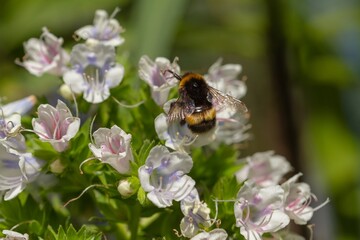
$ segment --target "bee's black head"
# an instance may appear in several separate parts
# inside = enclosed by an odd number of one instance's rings
[[[187,73],[182,76],[182,78],[179,87],[185,91],[191,98],[195,100],[199,100],[206,99],[208,92],[208,86],[201,74]]]

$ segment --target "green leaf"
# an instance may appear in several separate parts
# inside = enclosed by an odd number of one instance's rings
[[[62,225],[60,225],[58,231],[58,233],[56,239],[59,240],[66,240],[67,238],[66,239],[66,234]]]
[[[145,204],[146,198],[146,193],[142,187],[140,187],[138,191],[137,198],[140,204],[143,205]]]
[[[44,239],[51,240],[56,240],[57,238],[57,234],[51,226],[48,226],[46,233],[45,231]]]
[[[50,161],[54,160],[58,157],[58,153],[52,150],[46,149],[37,149],[33,151],[34,158],[35,157],[43,160]]]
[[[236,197],[237,193],[239,190],[241,185],[237,183],[236,177],[234,176],[224,176],[217,181],[213,188],[213,194],[217,199],[221,199],[226,200],[233,199]]]
[[[144,165],[150,151],[154,146],[155,144],[155,140],[151,141],[147,139],[146,139],[143,144],[139,151],[138,155],[139,157],[139,162],[138,162],[140,166]]]
[[[99,229],[92,227],[94,226],[83,225],[79,231],[76,231],[76,230],[71,223],[70,225],[65,231],[63,226],[61,224],[59,227],[57,232],[55,232],[51,226],[48,227],[46,232],[45,235],[45,239],[48,240],[76,240],[80,239],[85,240],[100,240],[102,237],[102,233],[97,230]]]
[[[226,201],[224,202],[218,202],[217,205],[218,203],[219,218],[226,214],[232,216],[233,214],[233,209],[234,203],[233,201],[236,197],[241,185],[237,183],[235,176],[232,177],[228,176],[224,176],[217,181],[212,190],[212,194],[214,195],[211,197],[217,199],[215,200]],[[215,211],[215,208],[211,210]]]
[[[74,225],[70,225],[68,229],[67,230],[66,235],[67,239],[71,240],[73,239],[75,240],[77,236],[77,233],[73,226]]]

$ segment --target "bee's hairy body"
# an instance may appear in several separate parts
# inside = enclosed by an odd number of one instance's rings
[[[179,87],[179,91],[180,95],[185,94],[192,100],[195,106],[194,112],[191,114],[186,116],[183,122],[186,122],[190,130],[195,133],[203,133],[208,131],[215,127],[216,123],[216,112],[214,107],[209,98],[209,90],[207,84],[201,75],[190,73],[183,76],[180,82]]]

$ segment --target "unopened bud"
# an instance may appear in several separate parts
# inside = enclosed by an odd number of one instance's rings
[[[130,179],[125,179],[120,181],[117,190],[118,188],[118,190],[122,197],[127,198],[131,196],[136,193],[137,190],[139,186],[138,185],[140,184],[136,184],[136,179],[135,182],[133,178],[128,178]],[[137,180],[138,182],[138,179]]]
[[[56,174],[60,174],[64,171],[65,167],[58,158],[57,160],[56,160],[50,164],[50,171]]]
[[[60,95],[66,99],[67,100],[71,100],[69,101],[73,100],[73,94],[69,86],[65,84],[63,84],[62,86],[61,84],[59,91]]]

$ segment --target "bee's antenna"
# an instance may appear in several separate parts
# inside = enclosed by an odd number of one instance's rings
[[[162,74],[164,75],[168,72],[172,74],[173,76],[174,77],[179,80],[181,80],[181,76],[169,69],[167,69],[163,71]]]

